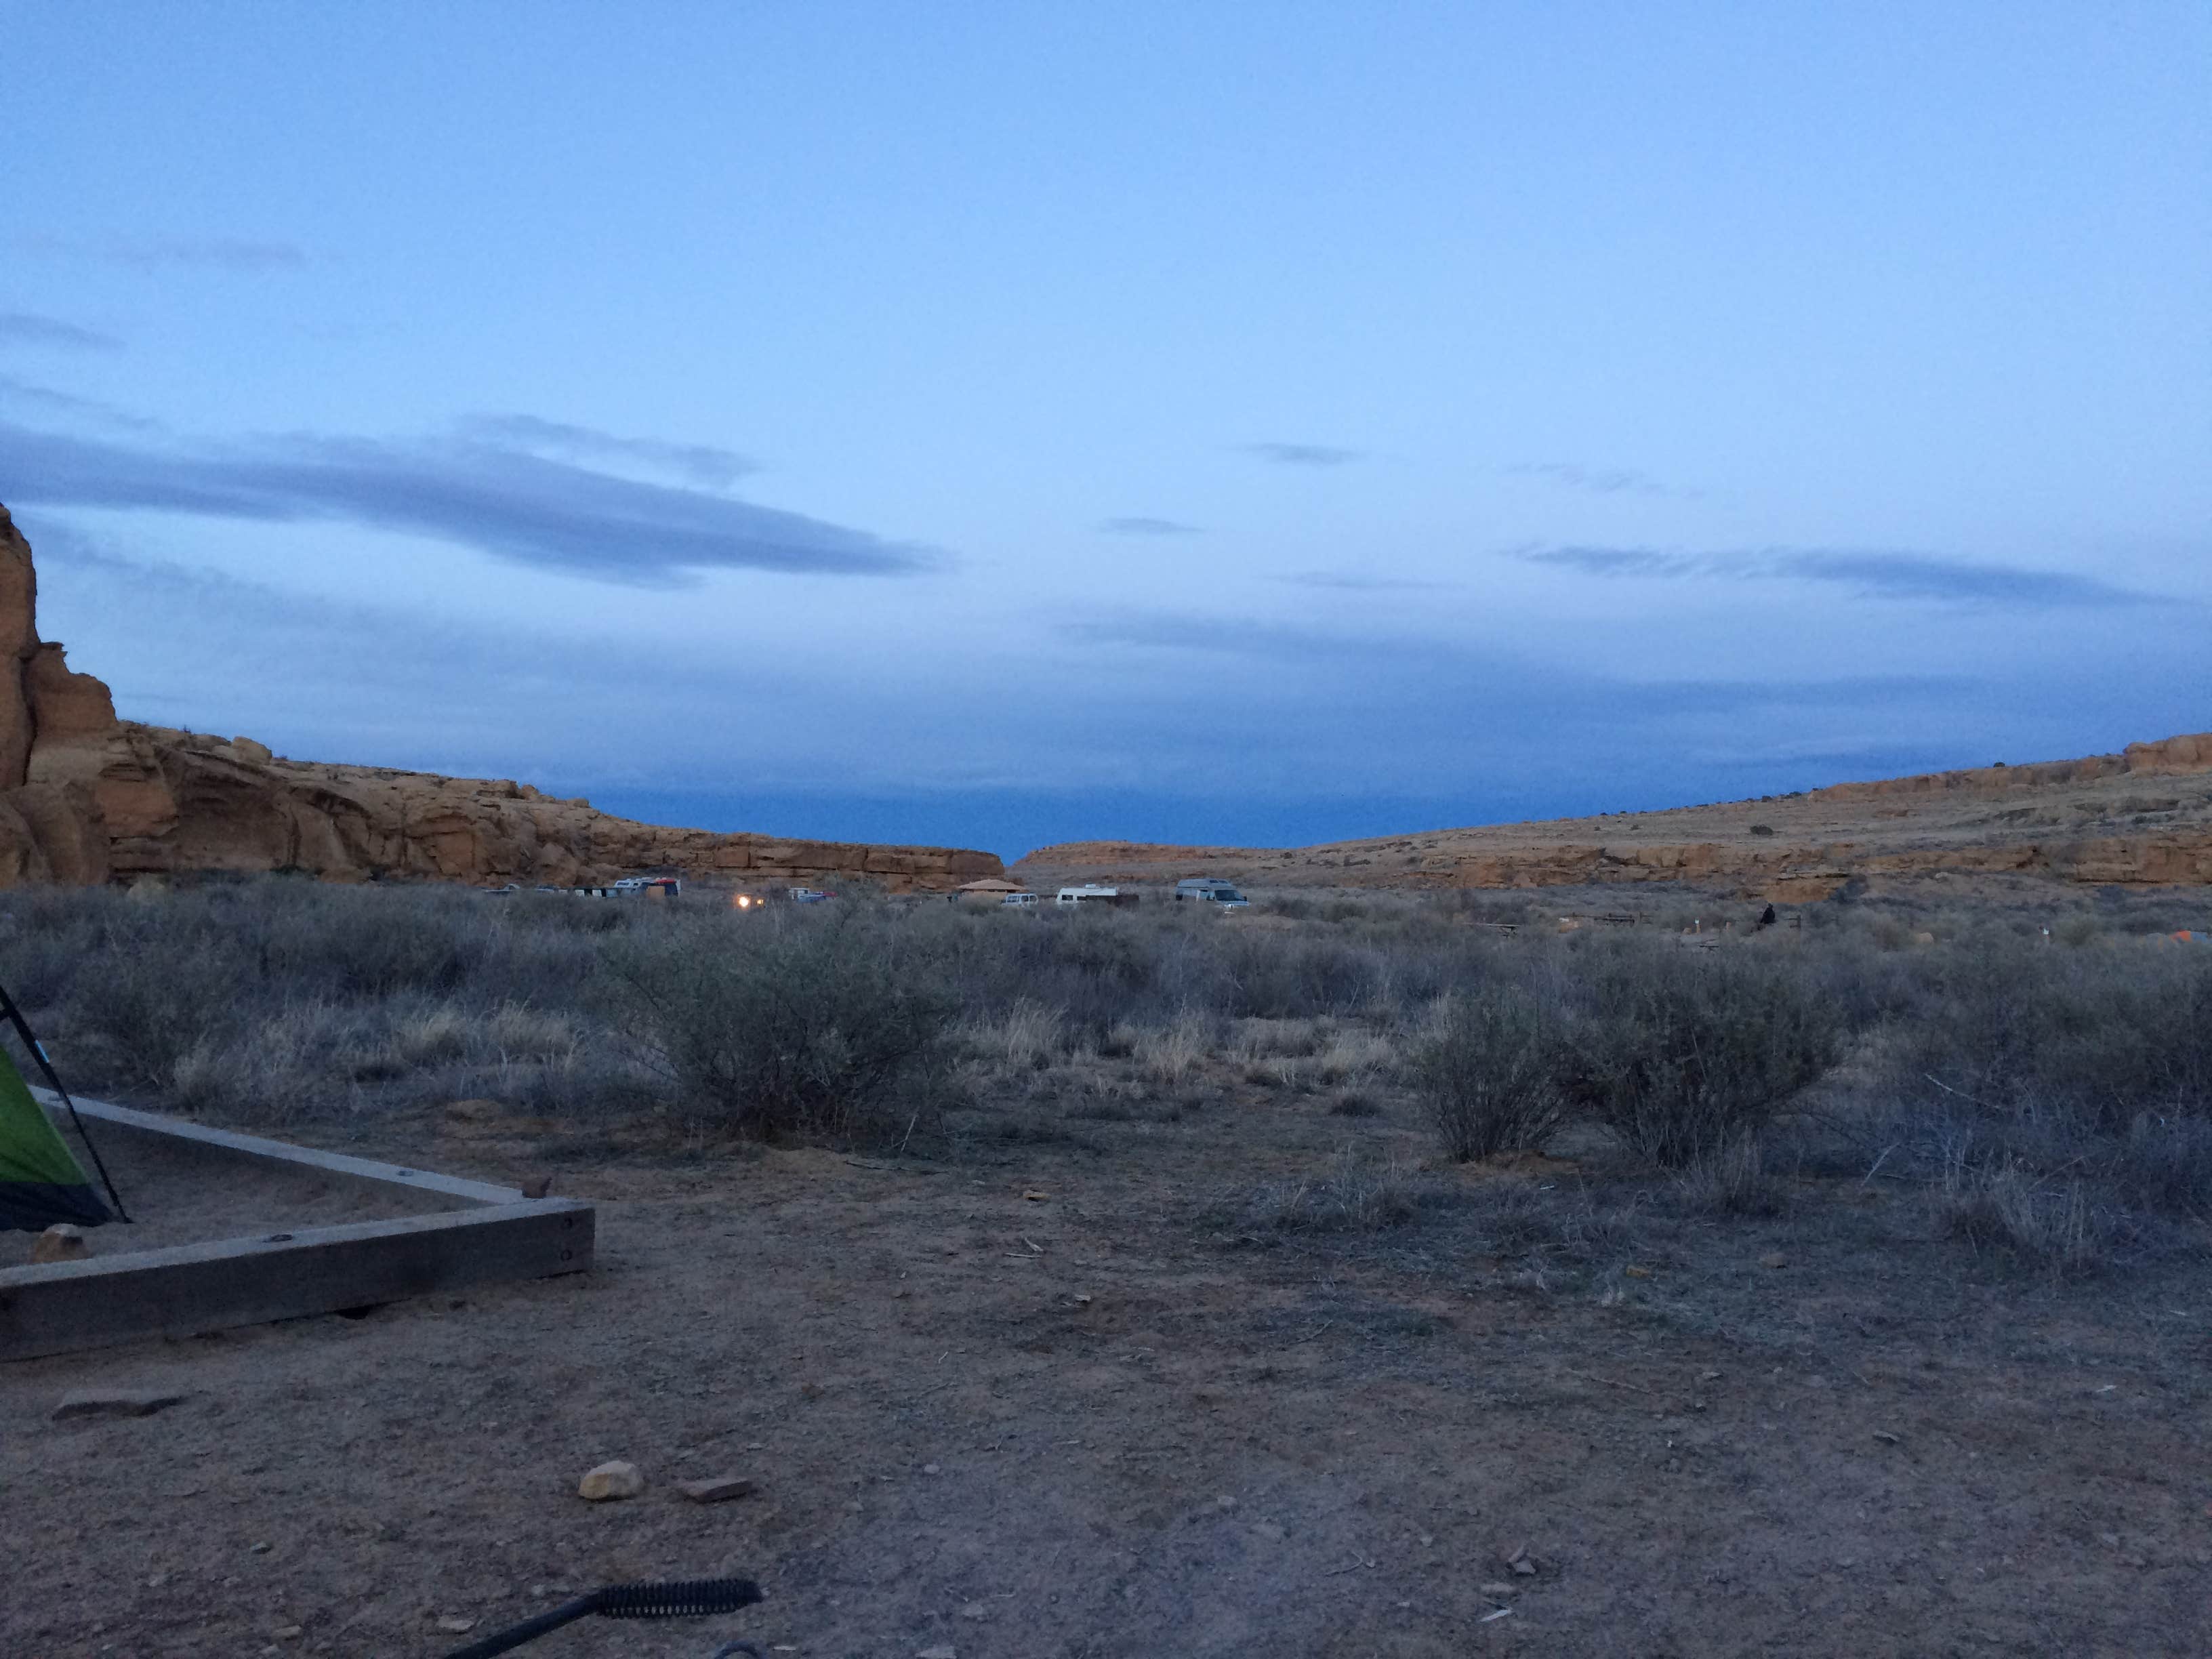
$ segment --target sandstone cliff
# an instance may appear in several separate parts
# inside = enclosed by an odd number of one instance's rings
[[[2100,885],[2212,884],[2212,734],[2190,734],[2084,759],[1977,769],[1843,785],[1785,797],[1653,812],[1448,830],[1287,849],[1212,848],[1090,842],[1038,848],[1017,864],[1015,872],[1039,883],[1070,878],[1152,881],[1207,873],[1260,884],[1407,888],[1522,888],[1617,883],[1685,882],[1787,901],[1821,898],[1853,877],[2030,875]]]
[[[393,769],[286,761],[248,738],[222,738],[118,720],[106,684],[68,668],[61,645],[40,641],[35,629],[36,583],[30,549],[0,506],[0,886],[33,880],[81,884],[197,872],[294,871],[334,881],[407,878],[495,884],[600,884],[641,871],[662,870],[765,884],[866,878],[890,890],[944,890],[1002,871],[996,855],[972,850],[811,842],[670,828],[624,820],[511,781],[463,779]]]

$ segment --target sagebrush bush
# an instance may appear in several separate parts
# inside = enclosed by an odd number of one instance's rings
[[[1443,1002],[1407,1060],[1415,1094],[1450,1157],[1462,1162],[1512,1151],[1537,1151],[1559,1126],[1567,1104],[1561,1085],[1562,1040],[1559,1023],[1528,995],[1510,987],[1493,987]]]
[[[635,939],[611,957],[611,977],[629,1030],[665,1065],[678,1090],[678,1111],[690,1121],[755,1140],[817,1139],[844,1144],[884,1139],[898,1131],[901,1103],[912,1108],[908,1124],[931,1103],[910,1091],[945,1054],[958,1004],[927,975],[901,958],[896,939],[866,913],[848,909],[825,917],[764,915],[736,927],[722,916],[681,921],[650,939]]]
[[[1571,1085],[1625,1144],[1655,1164],[1674,1168],[1689,1167],[1761,1132],[1791,1100],[1825,1073],[1840,1057],[1843,1031],[1838,1014],[1814,986],[1776,962],[1669,951],[1663,948],[1622,952],[1594,975],[1595,1006],[1577,1030],[1569,1061]]]

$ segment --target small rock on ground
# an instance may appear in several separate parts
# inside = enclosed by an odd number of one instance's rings
[[[705,1504],[726,1501],[750,1496],[757,1490],[757,1484],[753,1479],[730,1475],[723,1475],[679,1481],[676,1489],[684,1497],[694,1502]]]
[[[580,1480],[577,1489],[578,1495],[587,1501],[600,1502],[629,1498],[641,1494],[647,1484],[636,1466],[623,1461],[611,1461],[590,1469]]]
[[[33,1243],[30,1257],[31,1266],[82,1260],[88,1255],[88,1246],[81,1229],[71,1224],[62,1223],[50,1226],[39,1234]]]

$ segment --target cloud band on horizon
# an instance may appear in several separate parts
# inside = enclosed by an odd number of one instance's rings
[[[1984,563],[1911,552],[1815,549],[1776,549],[1753,552],[1678,553],[1648,549],[1577,546],[1524,552],[1518,556],[1530,562],[1607,579],[1795,580],[1845,586],[1863,597],[2045,609],[2081,606],[2109,608],[2159,603],[2158,597],[2075,574]]]

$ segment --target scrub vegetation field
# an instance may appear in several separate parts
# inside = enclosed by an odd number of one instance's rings
[[[705,1655],[732,1633],[814,1655],[2015,1653],[2199,1654],[2212,1646],[2212,1480],[2200,1451],[2212,1353],[2212,906],[2200,892],[2079,893],[2033,884],[1856,891],[1759,924],[1759,906],[1685,892],[1260,896],[1245,915],[1167,905],[1041,915],[886,899],[737,915],[708,892],[662,905],[269,881],[153,894],[20,892],[0,896],[0,964],[75,1088],[219,1122],[601,1200],[601,1267],[587,1278],[0,1369],[0,1458],[24,1570],[0,1610],[7,1652],[433,1654],[603,1580],[750,1573],[770,1599],[724,1626],[575,1626],[531,1652]],[[176,1386],[186,1402],[146,1420],[50,1424],[52,1398],[91,1382]],[[575,1477],[616,1456],[646,1471],[644,1498],[585,1505]],[[726,1472],[757,1480],[753,1498],[705,1509],[669,1498],[676,1480]]]

